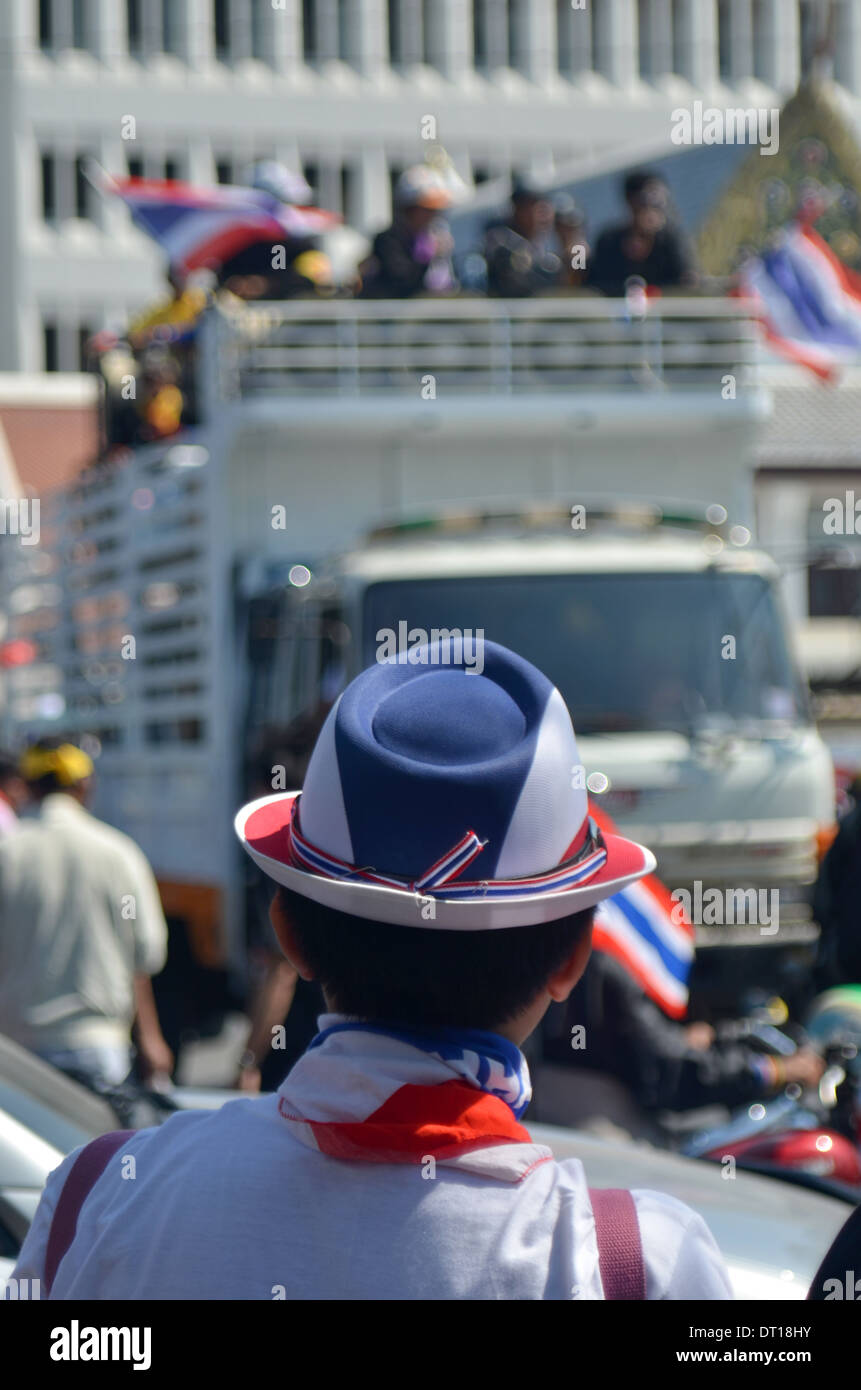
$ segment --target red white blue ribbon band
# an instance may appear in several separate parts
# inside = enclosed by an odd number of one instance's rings
[[[370,868],[351,865],[311,844],[299,831],[297,821],[298,800],[288,830],[290,852],[296,867],[320,876],[333,879],[359,879],[365,882],[427,896],[441,895],[448,899],[513,897],[564,891],[591,879],[606,861],[607,854],[599,833],[592,825],[583,847],[573,860],[548,872],[523,878],[453,882],[479,854],[486,844],[473,830],[467,831],[459,842],[414,881],[381,874]]]

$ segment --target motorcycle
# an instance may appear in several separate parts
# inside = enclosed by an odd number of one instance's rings
[[[789,1056],[805,1043],[820,1052],[826,1067],[816,1088],[805,1090],[793,1082],[777,1098],[752,1104],[734,1114],[726,1123],[700,1130],[680,1146],[686,1155],[724,1162],[731,1158],[743,1166],[808,1174],[852,1190],[861,1202],[861,986],[845,986],[818,997],[809,1009],[802,1029],[787,1024],[787,1012],[782,1000],[772,1000],[751,1010],[744,1019],[720,1026],[717,1037],[741,1041],[771,1056]]]

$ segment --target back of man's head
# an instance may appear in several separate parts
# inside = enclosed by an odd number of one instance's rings
[[[334,1010],[366,1021],[396,1023],[422,1028],[467,1027],[493,1031],[512,1022],[532,1005],[550,978],[566,961],[589,930],[595,909],[589,908],[546,923],[498,930],[450,931],[387,924],[360,919],[282,887],[277,893],[280,910],[291,922],[304,959],[323,988]]]
[[[630,205],[638,204],[644,199],[649,199],[653,198],[657,201],[665,202],[668,194],[667,185],[661,175],[654,171],[646,170],[638,170],[627,175],[623,182],[623,194],[626,202]]]

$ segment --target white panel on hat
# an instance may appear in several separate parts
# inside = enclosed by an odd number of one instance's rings
[[[299,822],[303,836],[319,849],[349,863],[353,863],[353,851],[336,754],[335,727],[340,697],[326,718],[309,762],[299,803]]]
[[[549,870],[558,864],[582,825],[589,809],[585,786],[574,785],[584,779],[574,774],[581,766],[569,713],[560,693],[554,689],[546,708],[539,728],[534,759],[521,792],[504,840],[496,871],[497,878],[520,877]]]

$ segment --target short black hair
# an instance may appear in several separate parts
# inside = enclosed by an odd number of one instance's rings
[[[545,201],[548,197],[548,192],[536,182],[530,178],[521,176],[514,179],[510,196],[512,203]]]
[[[629,173],[625,178],[623,184],[623,191],[626,202],[634,197],[650,184],[655,183],[659,184],[663,187],[667,187],[665,179],[658,172],[646,170],[640,170]]]
[[[526,1010],[554,972],[561,967],[590,926],[593,908],[546,923],[530,926],[474,931],[399,926],[359,918],[279,887],[280,903],[292,924],[306,962],[339,1012],[364,1020],[418,1027],[469,1027],[486,1030],[507,1022]]]

